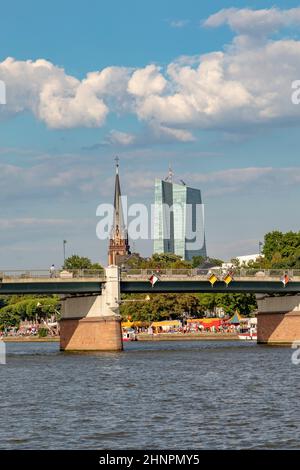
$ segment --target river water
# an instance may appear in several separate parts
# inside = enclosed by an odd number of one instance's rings
[[[138,342],[126,344],[124,353],[71,354],[59,352],[58,343],[7,343],[7,365],[0,365],[0,449],[225,449],[237,449],[246,448],[267,449],[276,448],[295,449],[300,447],[300,418],[299,395],[300,365],[292,365],[291,356],[293,351],[289,348],[259,346],[250,342],[177,341],[173,342]]]

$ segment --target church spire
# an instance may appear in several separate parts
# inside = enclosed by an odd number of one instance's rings
[[[119,159],[117,156],[115,159],[116,164],[115,171],[115,180],[114,203],[114,213],[113,222],[109,244],[108,261],[108,265],[118,265],[122,258],[130,253],[130,249],[129,245],[127,232],[124,225],[122,204],[120,183],[119,174]]]
[[[112,230],[115,234],[117,230],[119,232],[124,229],[123,218],[122,206],[121,197],[121,192],[119,176],[119,158],[117,157],[115,158],[116,164],[115,186],[114,199],[114,216]]]

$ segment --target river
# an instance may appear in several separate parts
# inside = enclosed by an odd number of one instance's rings
[[[142,342],[126,343],[124,353],[71,354],[59,352],[58,343],[7,343],[7,365],[0,365],[0,449],[244,449],[299,449],[300,414],[299,401],[300,365],[294,365],[291,360],[292,348],[260,346],[250,342],[173,341],[169,342]]]

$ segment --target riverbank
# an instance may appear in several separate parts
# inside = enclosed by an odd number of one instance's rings
[[[4,337],[3,340],[5,342],[14,342],[18,343],[25,342],[36,342],[40,343],[45,342],[59,342],[59,340],[60,340],[58,336],[52,337],[41,337],[43,338],[32,336],[13,336],[9,337]]]
[[[234,333],[214,333],[205,332],[201,333],[163,333],[152,335],[145,333],[141,333],[137,334],[137,340],[140,341],[190,341],[196,340],[209,341],[228,341],[239,340],[238,334]],[[59,342],[60,338],[58,336],[54,337],[45,337],[41,338],[33,336],[13,336],[3,338],[4,342],[13,342],[17,343],[28,342],[35,342],[39,343],[46,342]]]
[[[163,341],[194,340],[205,340],[214,341],[239,340],[238,334],[234,333],[217,333],[203,332],[201,333],[161,333],[152,335],[145,333],[141,333],[137,335],[138,341]]]

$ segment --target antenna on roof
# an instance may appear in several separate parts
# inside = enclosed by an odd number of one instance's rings
[[[173,176],[174,174],[171,166],[171,162],[169,165],[168,174],[168,175],[165,179],[165,181],[167,181],[171,183],[173,182]]]
[[[120,173],[119,172],[119,157],[117,156],[115,157],[116,167],[116,174]]]

